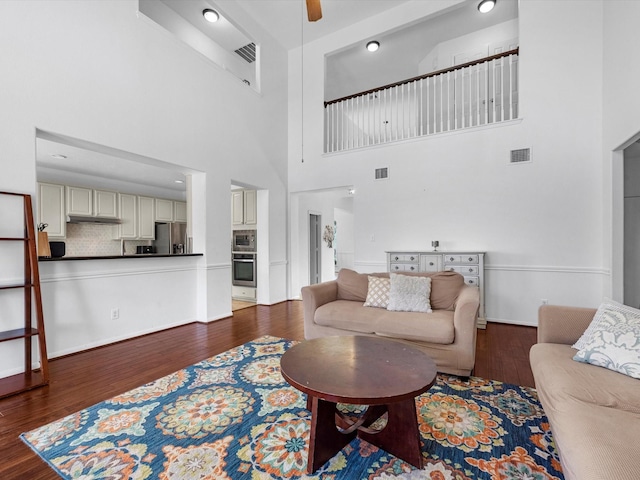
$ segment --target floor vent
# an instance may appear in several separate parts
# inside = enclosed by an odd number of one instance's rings
[[[525,148],[523,149],[511,150],[510,155],[510,159],[509,164],[531,163],[531,148]]]
[[[377,180],[388,179],[388,167],[383,167],[385,168],[379,168],[375,169],[375,179]]]
[[[234,51],[236,53],[249,63],[255,62],[256,58],[256,47],[255,43],[251,43],[244,46]]]

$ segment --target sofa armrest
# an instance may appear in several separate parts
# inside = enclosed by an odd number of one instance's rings
[[[455,334],[454,344],[459,345],[465,345],[466,348],[461,349],[457,359],[459,368],[463,368],[471,371],[475,362],[478,312],[480,303],[479,289],[476,286],[464,285],[459,294],[455,305],[454,316],[454,324]]]
[[[538,317],[537,343],[551,343],[571,345],[575,343],[590,324],[597,310],[592,308],[560,306],[554,305],[543,305],[539,308]]]
[[[336,280],[329,281],[304,287],[301,290],[304,309],[304,319],[305,331],[311,331],[314,323],[314,318],[316,309],[325,304],[337,300],[338,288]]]

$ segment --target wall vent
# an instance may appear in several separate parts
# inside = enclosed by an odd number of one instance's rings
[[[234,51],[240,56],[249,63],[255,62],[256,58],[256,47],[255,43],[251,43],[244,46]]]
[[[388,167],[382,167],[384,168],[379,168],[375,169],[375,179],[378,180],[388,179]]]
[[[531,148],[524,148],[522,149],[511,150],[509,163],[512,164],[531,163]]]

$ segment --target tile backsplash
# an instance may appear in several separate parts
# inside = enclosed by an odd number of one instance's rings
[[[85,223],[77,224],[68,223],[66,227],[66,257],[89,256],[108,256],[121,254],[121,240],[114,239],[116,226],[112,225],[94,224]],[[138,240],[125,240],[125,254],[135,254],[137,245],[150,245],[152,241]]]

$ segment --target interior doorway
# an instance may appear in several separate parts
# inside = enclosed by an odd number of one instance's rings
[[[311,285],[320,283],[321,279],[321,215],[313,213],[309,213],[309,284]]]
[[[633,143],[624,149],[624,225],[624,270],[623,274],[624,278],[624,303],[635,308],[640,308],[640,144],[640,140]]]

